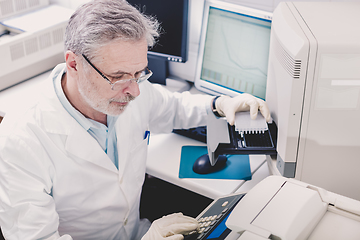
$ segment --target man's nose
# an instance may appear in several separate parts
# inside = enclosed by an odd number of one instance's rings
[[[129,94],[135,97],[139,96],[140,94],[139,84],[135,81],[130,81],[129,87],[128,85],[124,90],[124,93]]]

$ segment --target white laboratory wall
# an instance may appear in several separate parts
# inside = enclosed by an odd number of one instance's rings
[[[197,53],[198,53],[202,19],[203,7],[205,0],[190,0],[190,18],[189,41],[189,46],[188,61],[185,63],[179,63],[171,62],[169,66],[170,68],[170,75],[189,81],[194,81],[195,72],[197,60]],[[259,9],[265,11],[272,12],[276,8],[278,4],[285,0],[223,0],[221,1],[229,2],[253,8]],[[90,0],[50,0],[51,3],[56,3],[61,5],[67,7],[75,9],[80,5]],[[351,2],[360,2],[360,0],[315,0],[318,2],[337,2],[342,1]],[[294,1],[314,1],[312,0],[291,0]]]

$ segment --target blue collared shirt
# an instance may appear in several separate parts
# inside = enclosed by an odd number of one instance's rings
[[[65,68],[63,73],[59,74],[57,78],[53,80],[54,82],[55,91],[59,100],[70,115],[96,140],[104,151],[115,165],[118,169],[117,139],[116,137],[115,124],[118,116],[107,116],[107,126],[91,119],[87,118],[72,106],[66,97],[63,91],[61,84],[61,79],[65,71]]]

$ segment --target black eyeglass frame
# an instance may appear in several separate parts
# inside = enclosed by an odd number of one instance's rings
[[[118,83],[125,83],[130,81],[134,81],[137,83],[139,83],[148,79],[152,76],[153,73],[147,66],[146,69],[149,73],[143,76],[138,77],[140,78],[135,78],[123,80],[119,80],[115,82],[111,82],[111,80],[109,80],[109,78],[93,65],[87,57],[83,54],[82,55],[83,57],[92,68],[97,72],[111,85],[111,89],[113,90],[115,84]]]

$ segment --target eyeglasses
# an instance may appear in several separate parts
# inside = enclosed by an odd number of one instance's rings
[[[83,54],[82,55],[83,57],[93,69],[97,71],[110,85],[112,90],[117,91],[121,89],[125,86],[126,83],[131,82],[135,82],[139,84],[139,83],[149,79],[152,75],[153,74],[151,70],[147,67],[146,68],[143,72],[141,76],[137,78],[125,79],[114,81],[112,81],[104,74],[92,64],[88,58]]]

